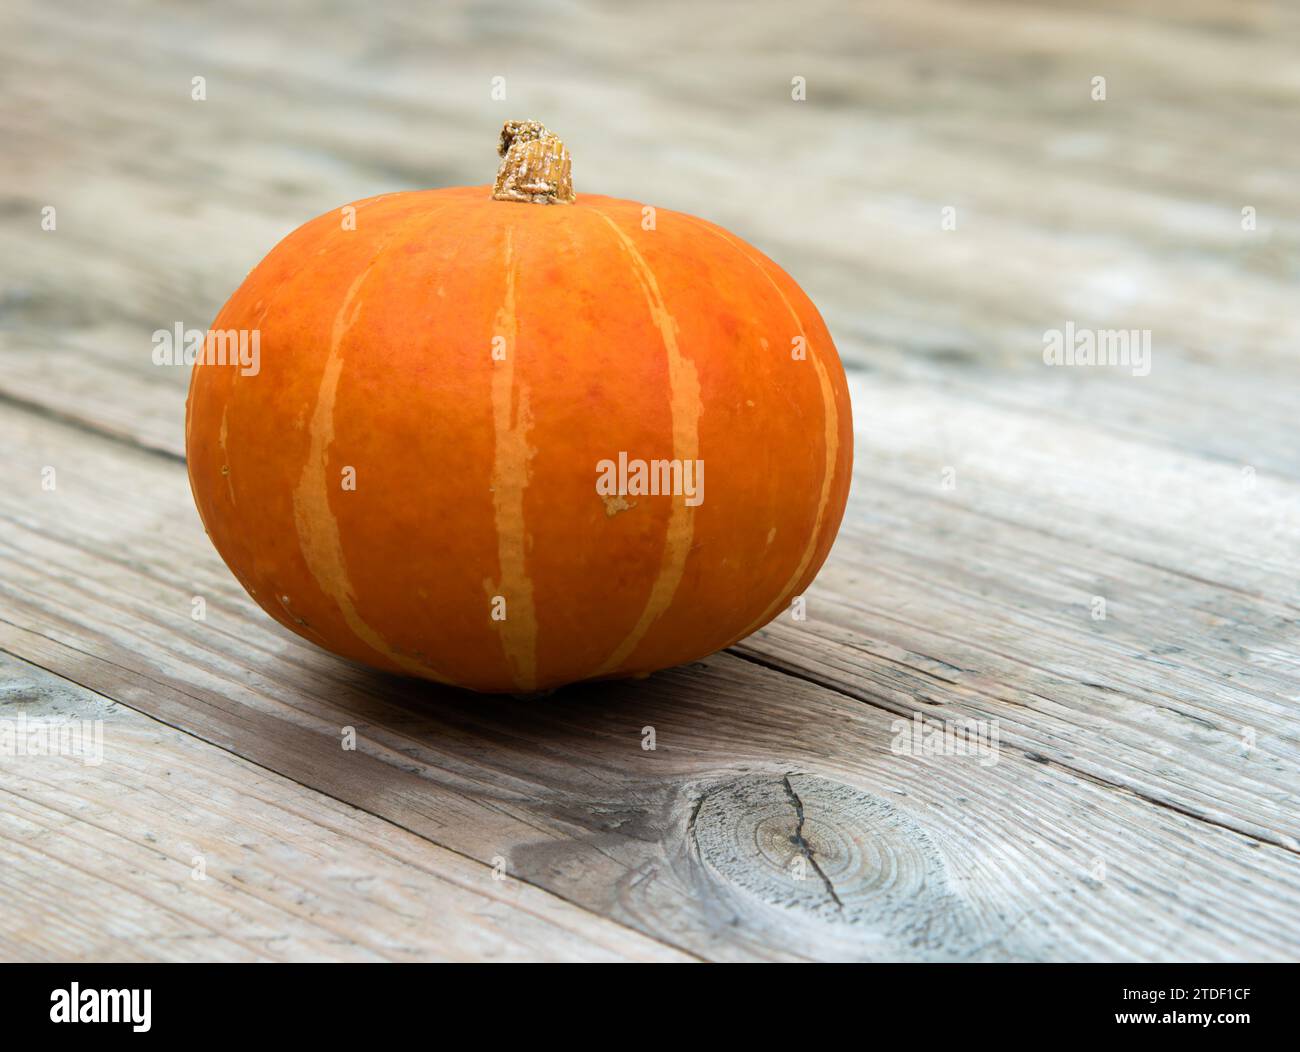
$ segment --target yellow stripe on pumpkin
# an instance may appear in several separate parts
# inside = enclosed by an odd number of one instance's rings
[[[308,568],[323,593],[334,601],[348,627],[361,642],[405,671],[447,683],[451,682],[423,663],[396,652],[386,640],[362,619],[356,608],[353,588],[349,579],[338,523],[329,504],[329,484],[326,472],[328,451],[335,437],[334,410],[342,366],[341,343],[355,321],[360,308],[359,292],[373,265],[373,261],[352,283],[334,320],[329,350],[310,424],[310,446],[302,474],[293,496],[294,519],[302,553]]]
[[[695,364],[681,353],[677,340],[677,324],[665,305],[653,272],[630,238],[603,212],[592,209],[612,230],[632,263],[633,272],[644,293],[652,320],[661,335],[667,357],[671,416],[673,432],[673,457],[681,463],[697,460],[699,453],[699,421],[702,408],[700,382]],[[694,520],[684,494],[674,494],[666,532],[664,560],[639,619],[631,632],[593,675],[608,675],[620,669],[643,639],[653,624],[668,608],[682,579],[693,536]]]
[[[536,451],[527,442],[533,423],[528,388],[514,379],[517,348],[516,284],[518,265],[513,243],[513,230],[507,229],[505,248],[506,291],[504,303],[496,314],[494,335],[505,337],[505,360],[494,360],[491,392],[495,442],[491,488],[498,545],[500,582],[484,581],[489,599],[498,594],[506,598],[505,620],[499,622],[502,647],[511,666],[516,686],[525,691],[536,687],[536,618],[533,585],[526,568],[526,530],[524,518],[524,492],[529,482],[529,464]]]

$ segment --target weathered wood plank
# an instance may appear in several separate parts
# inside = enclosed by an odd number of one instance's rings
[[[491,869],[281,777],[22,661],[0,652],[0,727],[24,742],[60,726],[98,727],[101,754],[45,754],[42,746],[0,759],[0,960],[684,960],[686,956],[508,876],[496,881]]]
[[[347,666],[274,627],[230,581],[197,526],[179,465],[13,409],[0,413],[3,438],[21,454],[0,469],[0,596],[0,647],[479,862],[503,856],[520,879],[692,954],[712,958],[1025,959],[1284,956],[1294,953],[1300,868],[1292,852],[1115,790],[1106,780],[1028,758],[1017,740],[985,767],[978,756],[896,755],[890,713],[727,655],[632,684],[591,684],[531,702],[460,694]],[[790,883],[800,835],[819,859],[847,914],[816,900],[818,884]],[[925,894],[902,895],[860,856],[884,848],[905,863]],[[753,799],[767,817],[766,855],[738,832],[726,800]],[[772,811],[786,780],[808,788],[802,833],[795,808]],[[39,466],[59,464],[57,490],[39,492]],[[345,724],[357,728],[358,750],[341,754],[338,735]],[[997,713],[1007,739],[1022,738],[1013,709]],[[207,621],[189,617],[196,593],[207,598]],[[641,748],[646,727],[654,727],[657,749]],[[769,853],[785,836],[787,855]]]
[[[919,390],[854,383],[869,461],[860,456],[853,498],[859,512],[848,519],[832,559],[819,578],[804,625],[785,618],[739,646],[739,652],[907,715],[917,710],[1000,720],[1024,749],[1295,850],[1300,849],[1296,773],[1300,766],[1300,620],[1293,559],[1300,547],[1300,484],[1261,476],[1248,488],[1231,466],[1111,439]],[[915,439],[924,419],[947,421],[938,443]],[[953,489],[944,488],[944,469],[955,465]]]

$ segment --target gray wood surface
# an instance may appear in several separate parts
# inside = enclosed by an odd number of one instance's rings
[[[1296,8],[1272,4],[760,4],[738,21],[730,5],[573,4],[523,15],[492,3],[308,14],[305,4],[133,5],[113,15],[65,3],[8,5],[0,47],[0,720],[103,721],[103,764],[62,756],[0,755],[0,956],[9,959],[812,959],[999,960],[1294,959],[1300,949],[1300,586],[1300,448],[1295,425],[1300,365]],[[184,372],[152,365],[150,333],[178,322],[200,328],[272,243],[310,216],[378,191],[490,182],[501,120],[543,118],[572,149],[576,187],[705,215],[753,242],[793,273],[823,310],[849,371],[857,430],[854,486],[844,529],[799,622],[784,617],[725,654],[636,683],[580,686],[539,701],[477,697],[377,675],[322,654],[263,615],[223,567],[194,514],[183,467]],[[1151,330],[1151,371],[1044,365],[1042,333],[1065,326]],[[969,719],[998,736],[995,754],[909,755],[894,749],[901,725],[945,729]],[[791,77],[807,77],[807,101],[790,100]],[[206,77],[207,101],[190,99],[192,77]]]

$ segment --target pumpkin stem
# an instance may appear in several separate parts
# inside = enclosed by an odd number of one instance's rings
[[[498,150],[503,159],[498,171],[492,195],[495,200],[546,204],[573,203],[575,197],[571,177],[571,158],[562,141],[537,121],[507,121],[502,128]]]

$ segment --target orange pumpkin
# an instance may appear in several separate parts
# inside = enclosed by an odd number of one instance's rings
[[[530,692],[584,679],[640,675],[707,655],[761,628],[806,589],[829,552],[847,499],[853,446],[849,399],[838,355],[817,309],[791,278],[756,249],[708,221],[632,202],[572,192],[567,150],[539,124],[512,121],[503,132],[497,186],[385,194],[321,216],[290,234],[254,269],[217,316],[191,380],[186,435],[191,487],[209,536],[241,584],[280,624],[329,650],[374,667],[483,691]],[[222,362],[223,339],[242,332],[259,353],[243,367]]]

